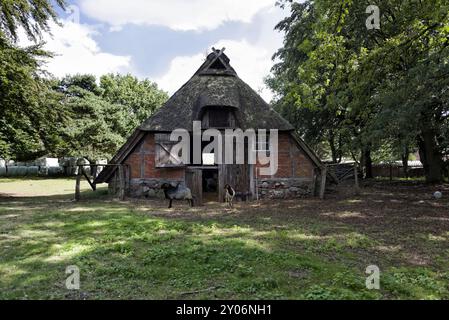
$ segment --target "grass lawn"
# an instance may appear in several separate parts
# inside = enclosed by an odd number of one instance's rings
[[[444,193],[443,199],[436,201],[431,198],[433,188],[416,183],[406,186],[404,182],[389,183],[385,182],[371,183],[357,197],[344,187],[324,201],[314,199],[238,203],[233,211],[221,204],[212,203],[200,208],[189,208],[185,203],[175,203],[175,209],[167,209],[165,201],[116,201],[109,198],[104,188],[94,193],[84,184],[83,201],[73,202],[74,179],[30,180],[1,179],[0,184],[0,299],[291,299],[449,299],[449,186],[440,186]],[[380,290],[365,289],[365,270],[368,265],[376,265],[381,269]],[[65,289],[66,269],[71,264],[80,268],[81,288],[74,291]]]

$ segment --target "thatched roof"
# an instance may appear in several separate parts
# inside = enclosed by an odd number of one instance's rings
[[[230,107],[234,108],[238,127],[244,130],[249,129],[276,129],[284,131],[294,130],[292,126],[267,104],[256,92],[237,76],[236,72],[229,64],[229,58],[222,52],[215,50],[207,58],[203,64],[188,82],[181,87],[157,112],[142,124],[139,129],[145,131],[159,131],[170,132],[178,128],[192,130],[192,121],[201,120],[201,108],[212,106]]]
[[[119,164],[123,162],[145,135],[146,132],[170,132],[175,129],[182,128],[191,131],[193,120],[200,120],[205,107],[229,107],[234,110],[237,127],[243,129],[277,129],[281,131],[289,131],[293,133],[294,128],[264,101],[254,90],[238,77],[236,72],[229,63],[230,59],[221,51],[213,49],[205,61],[188,82],[183,85],[156,113],[149,118],[139,127],[135,131],[110,162],[112,164]],[[108,167],[96,178],[95,183],[107,182],[115,171],[115,167]],[[298,142],[318,168],[322,167],[321,162],[301,139],[297,138]]]

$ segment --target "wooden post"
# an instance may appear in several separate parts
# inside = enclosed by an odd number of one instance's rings
[[[253,171],[254,169],[255,181],[255,186],[256,200],[259,201],[259,195],[258,178],[258,170],[257,166],[254,166]]]
[[[253,200],[256,198],[257,198],[255,187],[254,167],[254,166],[255,165],[249,165],[249,173],[250,179],[249,177],[250,185],[251,200]]]
[[[357,163],[354,163],[354,176],[355,186],[356,194],[358,195],[360,190],[359,186],[358,173],[358,168]]]
[[[321,177],[320,194],[320,199],[324,199],[325,193],[326,184],[327,172],[327,167],[324,165],[322,168],[321,173]]]
[[[81,169],[79,166],[78,171],[78,172],[76,180],[75,197],[75,201],[79,201],[80,199],[80,189],[81,173]]]
[[[91,167],[91,174],[93,181],[96,179],[98,174],[97,175],[98,169],[98,165],[94,165],[92,166]]]
[[[317,182],[317,177],[316,168],[313,168],[313,172],[312,185],[312,194],[314,197],[317,196],[317,192],[316,188]]]
[[[129,195],[131,188],[131,169],[129,165],[126,165],[126,194]]]
[[[119,169],[119,198],[120,200],[124,200],[125,194],[125,181],[124,170],[123,165],[120,165],[118,169]]]

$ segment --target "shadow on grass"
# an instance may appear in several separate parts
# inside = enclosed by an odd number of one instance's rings
[[[448,298],[447,286],[449,279],[447,271],[438,264],[430,266],[408,263],[406,255],[430,249],[433,259],[443,262],[448,253],[445,238],[418,238],[428,232],[436,233],[429,222],[412,223],[415,211],[404,217],[392,213],[397,205],[373,208],[371,197],[360,201],[345,201],[337,206],[333,200],[322,202],[316,200],[288,201],[280,203],[238,204],[236,210],[228,211],[218,204],[209,208],[189,208],[183,205],[168,211],[162,201],[135,201],[119,202],[111,200],[103,190],[98,193],[85,191],[80,202],[72,202],[70,195],[33,198],[0,199],[0,283],[2,288],[0,298],[111,299],[139,298],[160,299],[245,299],[276,298],[298,299]],[[384,274],[381,291],[368,291],[365,287],[364,267],[376,260]],[[81,291],[68,291],[65,287],[65,268],[70,265],[79,266],[81,274]],[[412,225],[396,230],[396,227],[407,220]],[[400,262],[394,269],[391,260]]]

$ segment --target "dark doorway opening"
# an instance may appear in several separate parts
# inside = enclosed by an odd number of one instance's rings
[[[218,200],[218,185],[219,187],[218,180],[218,169],[212,168],[210,169],[203,169],[202,179],[203,193],[203,198],[204,202],[217,202]]]

